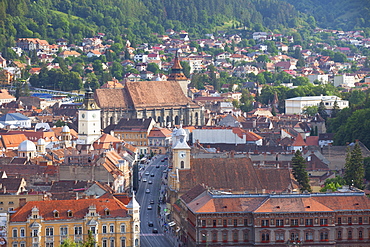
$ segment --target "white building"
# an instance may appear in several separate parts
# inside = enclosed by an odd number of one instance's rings
[[[355,87],[355,77],[351,75],[348,75],[344,74],[342,75],[338,75],[334,77],[334,86],[336,87],[340,86],[345,87]]]
[[[93,97],[93,93],[91,89],[86,91],[85,96],[84,102],[82,108],[78,112],[78,139],[77,144],[91,144],[101,136],[101,109],[97,105]]]
[[[328,110],[329,114],[334,105],[335,100],[336,101],[340,110],[344,108],[349,107],[349,103],[347,100],[343,100],[340,98],[336,96],[324,96],[320,95],[322,96],[315,96],[297,97],[285,100],[285,113],[289,115],[294,114],[301,114],[307,107],[312,106],[319,106],[320,102],[323,101],[327,110]]]
[[[313,84],[315,80],[320,81],[322,85],[323,84],[328,84],[329,82],[329,76],[327,74],[323,75],[315,74],[310,74],[312,75],[308,75],[309,82]]]
[[[14,128],[20,127],[21,128],[31,128],[31,119],[27,117],[20,113],[9,113],[0,117],[0,123],[6,126],[7,125],[9,125]]]

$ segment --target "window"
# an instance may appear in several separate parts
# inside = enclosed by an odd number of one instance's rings
[[[269,226],[269,220],[261,220],[261,226],[264,227]]]
[[[339,225],[342,224],[342,220],[341,217],[338,217],[337,221]]]
[[[234,232],[233,233],[233,241],[238,241],[238,232],[236,231]]]
[[[55,218],[59,218],[59,212],[56,210],[54,210],[53,213]]]
[[[308,226],[313,226],[313,219],[306,219],[305,225]]]
[[[181,166],[180,164],[182,170],[184,167],[184,161],[181,161]]]
[[[213,220],[213,227],[216,227],[216,220]]]
[[[202,227],[205,227],[206,225],[206,220],[202,220],[201,223]]]
[[[14,205],[14,202],[13,201],[9,201],[8,205],[9,204],[10,205]]]
[[[125,238],[121,238],[121,246],[119,247],[126,247],[126,239]]]
[[[67,213],[68,217],[73,217],[73,212],[70,210],[68,210]]]
[[[225,218],[223,221],[223,226],[227,226],[227,220]]]
[[[212,241],[217,241],[217,232],[213,232],[212,235]]]
[[[352,217],[348,217],[348,224],[352,224]]]
[[[54,234],[53,235],[54,231],[53,233],[53,228],[49,227],[45,229],[46,231],[45,235],[48,236],[53,236]]]
[[[105,209],[105,215],[109,216],[110,214],[110,210],[109,209]]]
[[[284,241],[284,232],[276,232],[275,235],[275,240],[278,241]]]
[[[102,227],[102,233],[107,233],[107,227],[108,226],[104,225]]]
[[[349,230],[348,233],[348,239],[352,239],[352,230]]]
[[[320,219],[320,225],[327,225],[328,223],[328,219]]]
[[[110,233],[114,233],[114,225],[112,223],[109,227],[110,231]]]
[[[90,230],[91,234],[96,234],[96,228],[97,227],[93,226],[89,228],[91,229]]]
[[[53,247],[54,246],[52,242],[47,242],[45,245],[45,247]]]
[[[34,237],[38,237],[38,229],[34,229],[31,233],[31,236]]]
[[[269,233],[262,233],[262,237],[261,238],[262,242],[269,242]]]
[[[14,228],[12,232],[12,236],[13,238],[17,238],[18,236],[18,229],[16,228]]]
[[[299,233],[297,232],[291,232],[290,235],[290,240],[299,240]]]
[[[25,242],[21,242],[20,245],[20,247],[26,247],[26,243]]]
[[[63,236],[67,236],[68,234],[68,228],[66,227],[61,227],[60,230],[60,235]]]
[[[126,228],[125,225],[126,224],[121,224],[120,229],[121,233],[127,232],[126,231],[126,229],[124,228]]]
[[[107,239],[103,239],[102,242],[102,247],[108,247],[107,243]]]
[[[291,219],[291,226],[298,226],[298,219]]]
[[[249,241],[249,232],[245,231],[243,235],[244,241]]]
[[[342,232],[343,231],[339,230],[337,232],[337,239],[340,239],[338,240],[342,239]]]
[[[75,229],[75,233],[73,234],[78,235],[82,235],[82,226],[76,226]]]
[[[248,226],[248,219],[244,219],[244,226]]]
[[[26,229],[22,228],[20,230],[20,237],[25,237],[25,230]]]
[[[11,245],[14,247],[18,247],[18,243],[16,242],[15,242]]]
[[[306,232],[305,237],[306,237],[306,241],[312,241],[313,239],[313,232]]]
[[[323,241],[327,241],[328,239],[328,232],[324,231],[326,232],[321,232],[320,235],[320,240]]]
[[[363,222],[363,221],[362,217],[359,217],[358,220],[359,220],[359,224],[362,224]]]
[[[110,247],[115,247],[115,240],[114,239],[110,239]]]
[[[223,232],[223,241],[227,241],[228,239],[228,233],[227,232]]]
[[[238,219],[234,219],[234,226],[237,226],[238,225],[237,220]]]
[[[284,222],[283,219],[277,219],[276,222],[276,226],[284,226]]]

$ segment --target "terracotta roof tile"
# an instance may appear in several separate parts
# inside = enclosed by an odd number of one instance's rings
[[[86,215],[88,211],[89,206],[94,205],[96,206],[96,212],[103,218],[127,217],[127,210],[125,206],[119,200],[115,199],[83,199],[79,200],[67,200],[45,201],[31,201],[26,203],[26,205],[21,208],[11,217],[10,221],[15,222],[26,221],[31,214],[32,208],[36,207],[39,209],[39,213],[45,221],[56,220],[52,211],[57,210],[59,213],[59,219],[63,219],[65,220],[69,218],[67,213],[70,209],[73,214],[73,219],[83,219]],[[107,207],[110,211],[110,215],[105,215],[105,210]]]

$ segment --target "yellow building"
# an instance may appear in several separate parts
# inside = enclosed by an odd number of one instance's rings
[[[8,229],[8,246],[16,247],[50,247],[59,246],[67,239],[77,242],[82,242],[86,240],[88,236],[88,232],[91,231],[99,247],[117,247],[140,246],[140,224],[139,213],[140,207],[134,198],[126,205],[119,200],[114,198],[85,199],[75,200],[45,201],[32,201],[27,203],[14,214],[10,217]]]

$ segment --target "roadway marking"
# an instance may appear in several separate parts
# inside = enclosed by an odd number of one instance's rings
[[[140,234],[140,236],[164,236],[164,234]]]

